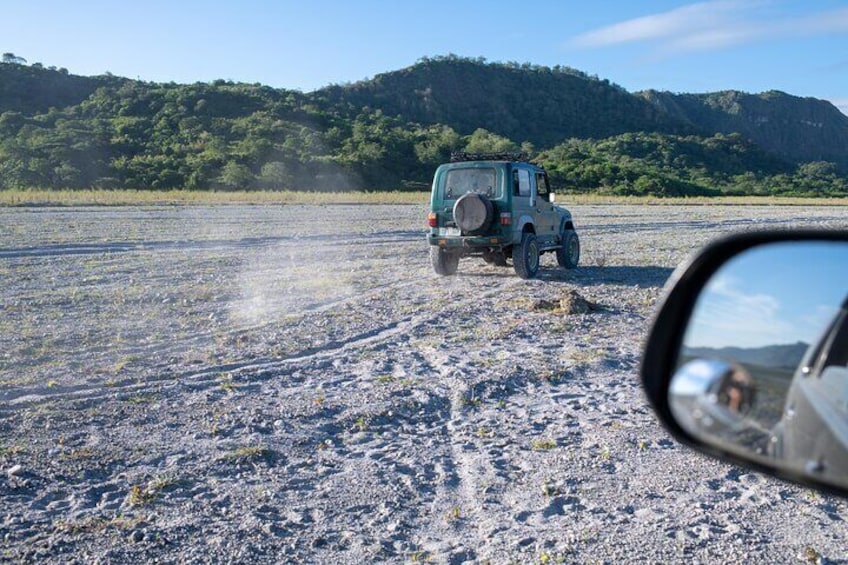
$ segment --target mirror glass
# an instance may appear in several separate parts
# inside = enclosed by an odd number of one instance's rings
[[[848,486],[848,242],[786,242],[766,243],[744,251],[727,261],[708,282],[698,298],[685,333],[669,392],[670,409],[679,425],[700,440],[756,460],[840,486]]]

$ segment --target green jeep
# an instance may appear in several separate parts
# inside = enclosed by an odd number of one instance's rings
[[[433,179],[430,211],[428,215],[430,255],[435,272],[441,275],[456,274],[460,257],[468,255],[480,255],[488,263],[505,266],[510,258],[518,276],[525,279],[533,278],[539,269],[540,254],[554,251],[559,265],[567,269],[575,268],[579,262],[580,245],[570,212],[553,204],[554,198],[544,169],[525,160],[522,155],[453,153],[450,162],[439,166]]]

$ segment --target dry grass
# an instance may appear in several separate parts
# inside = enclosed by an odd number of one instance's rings
[[[150,206],[173,205],[263,205],[312,204],[326,205],[339,204],[428,204],[429,192],[389,191],[335,192],[273,191],[241,191],[227,192],[175,190],[171,191],[151,190],[32,190],[0,190],[0,206],[104,206],[145,205]],[[672,198],[611,196],[592,194],[558,194],[557,201],[563,205],[778,205],[807,206],[825,205],[848,206],[848,198],[810,198],[761,196]]]
[[[55,191],[32,189],[28,190],[0,190],[0,206],[114,206],[135,205],[150,206],[173,205],[258,205],[313,204],[325,205],[342,204],[427,204],[430,194],[421,192],[318,192],[284,191],[250,191],[226,192],[173,190],[175,191],[141,190],[66,190]]]

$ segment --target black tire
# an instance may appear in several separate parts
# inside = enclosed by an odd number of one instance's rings
[[[430,246],[430,254],[431,262],[436,273],[443,276],[448,276],[453,275],[457,272],[460,257],[458,253],[448,251],[442,248],[435,246]]]
[[[573,269],[577,267],[580,259],[580,242],[577,234],[574,230],[568,229],[564,229],[562,235],[562,247],[556,250],[556,255],[558,264],[565,269]]]
[[[453,210],[454,220],[463,233],[471,235],[485,231],[492,222],[494,215],[494,208],[492,202],[483,195],[475,193],[467,193],[459,198],[454,205]]]
[[[514,268],[519,277],[525,279],[531,279],[535,277],[538,271],[540,262],[540,254],[538,242],[535,234],[527,232],[522,235],[521,242],[517,253],[513,251],[513,258]]]

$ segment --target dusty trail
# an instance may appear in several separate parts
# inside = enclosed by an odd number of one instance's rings
[[[0,555],[11,562],[335,562],[619,562],[623,561],[786,562],[815,552],[833,561],[847,558],[846,503],[698,457],[670,441],[646,406],[636,379],[640,349],[657,297],[672,268],[703,242],[721,233],[769,226],[847,227],[848,217],[840,208],[587,206],[573,208],[583,244],[583,266],[566,274],[546,255],[538,280],[521,281],[512,271],[463,260],[458,277],[440,278],[430,269],[423,233],[424,205],[0,210],[0,494]],[[555,301],[572,289],[601,307],[587,314],[567,315],[536,307],[540,300]]]

